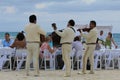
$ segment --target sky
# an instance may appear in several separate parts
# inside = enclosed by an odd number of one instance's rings
[[[95,20],[96,21],[98,26],[113,26],[113,33],[120,33],[120,0],[0,0],[0,32],[18,32],[24,30],[26,24],[30,23],[29,22],[28,17],[29,19],[29,15],[33,14],[37,15],[37,22],[40,26],[42,28],[47,32],[49,32],[53,31],[51,27],[52,22],[53,23],[56,23],[58,28],[61,29],[65,28],[67,24],[68,20],[72,19],[75,20],[76,24],[89,24],[90,19],[91,20]]]

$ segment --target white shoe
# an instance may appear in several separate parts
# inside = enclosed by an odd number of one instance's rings
[[[64,77],[71,77],[71,75],[64,75]]]
[[[86,74],[86,72],[78,72],[78,74]]]

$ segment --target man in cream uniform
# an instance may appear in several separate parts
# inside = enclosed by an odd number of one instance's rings
[[[89,57],[91,67],[90,74],[94,74],[94,51],[96,46],[97,36],[96,22],[94,21],[90,21],[90,28],[91,30],[87,33],[89,34],[83,34],[81,30],[79,30],[82,37],[86,38],[86,46],[87,44],[86,48],[83,58],[83,65],[82,74],[86,74],[86,68],[87,60]]]
[[[28,52],[26,66],[27,76],[29,76],[29,72],[31,60],[33,59],[34,71],[35,71],[34,75],[35,74],[34,76],[38,76],[39,74],[39,61],[38,63],[39,59],[39,53],[40,39],[40,34],[46,35],[46,33],[36,24],[37,20],[35,15],[31,15],[29,18],[30,25],[29,23],[25,28],[26,40],[27,44],[27,48]]]
[[[58,29],[53,27],[56,33],[61,37],[61,41],[60,42],[62,45],[62,56],[64,63],[66,67],[66,69],[65,67],[66,71],[64,77],[70,77],[71,75],[71,64],[70,57],[70,53],[72,49],[72,47],[71,43],[73,42],[75,35],[75,31],[73,27],[75,24],[74,20],[69,20],[67,27],[68,28],[65,28],[62,32],[55,30]]]

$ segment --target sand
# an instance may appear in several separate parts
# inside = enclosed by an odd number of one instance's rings
[[[26,76],[25,74],[25,70],[22,70],[18,71],[0,71],[0,80],[120,80],[120,70],[103,70],[95,71],[95,74],[91,74],[79,75],[76,73],[79,71],[72,71],[72,76],[70,77],[64,77],[63,74],[64,76],[64,71],[59,70],[53,71],[43,71],[45,70],[40,71],[39,77],[34,77],[33,71],[30,72],[30,76]]]

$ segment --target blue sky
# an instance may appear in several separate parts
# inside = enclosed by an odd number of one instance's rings
[[[24,30],[25,25],[28,24],[28,18],[30,14],[36,14],[38,18],[38,23],[44,30],[49,32],[52,31],[51,24],[52,23],[54,22],[57,23],[58,28],[61,29],[65,27],[66,27],[67,21],[70,19],[74,19],[76,22],[76,24],[88,24],[90,20],[96,20],[97,24],[97,25],[102,26],[113,26],[113,32],[116,33],[120,33],[120,0],[0,0],[0,31],[19,31]]]

